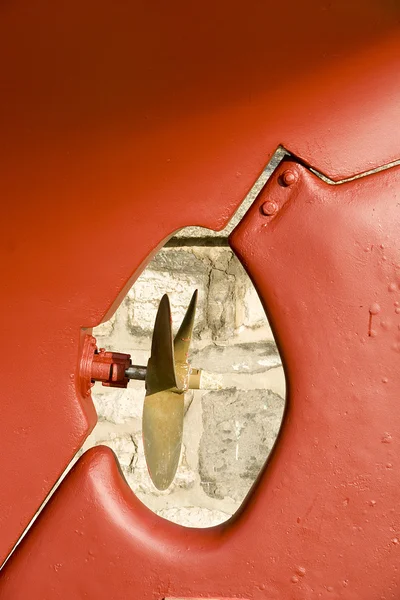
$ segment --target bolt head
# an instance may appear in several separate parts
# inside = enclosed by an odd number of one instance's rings
[[[292,185],[297,182],[298,178],[298,174],[295,170],[289,169],[287,169],[282,173],[281,178],[282,183],[286,186],[288,186]]]
[[[266,201],[262,206],[261,208],[262,214],[266,216],[270,216],[275,215],[278,211],[279,207],[277,203],[273,201]]]

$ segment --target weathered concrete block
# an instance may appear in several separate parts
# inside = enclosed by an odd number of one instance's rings
[[[177,507],[158,510],[157,514],[162,517],[171,521],[187,527],[195,527],[204,528],[214,526],[223,522],[229,519],[231,515],[228,513],[218,510],[214,510],[202,507],[194,506],[186,506],[182,507]]]
[[[199,289],[199,297],[195,331],[198,332],[205,328],[205,304],[208,292],[209,262],[206,255],[203,261],[190,251],[171,249],[163,249],[153,260],[129,292],[127,296],[128,316],[128,326],[132,334],[139,335],[150,335],[153,329],[156,312],[162,296],[167,292],[170,298],[172,318],[176,329],[183,318],[192,295],[195,289]]]
[[[144,382],[130,382],[128,389],[112,388],[103,387],[98,383],[94,389],[93,396],[94,403],[100,420],[105,420],[111,423],[119,424],[125,422],[130,419],[135,419],[140,420],[142,416],[143,405],[145,394]]]
[[[113,319],[95,329],[95,335],[100,337],[101,342],[112,340],[113,334],[118,335],[125,326],[129,336],[136,338],[149,338],[153,330],[155,317],[159,302],[164,293],[169,293],[173,322],[176,331],[184,315],[194,289],[199,289],[199,297],[194,336],[203,339],[211,338],[216,341],[225,341],[230,339],[242,329],[259,328],[267,323],[260,301],[248,277],[240,263],[229,248],[217,248],[201,247],[199,248],[165,248],[159,252],[129,292],[124,303],[117,312]]]
[[[213,268],[210,275],[207,313],[208,323],[214,340],[222,340],[227,339],[233,336],[235,327],[235,304],[233,300],[235,293],[235,277],[224,272]]]
[[[112,335],[114,329],[116,318],[116,314],[114,314],[109,320],[97,326],[94,331],[95,332],[94,334],[97,339],[97,337],[101,338],[108,337]]]
[[[205,277],[188,274],[184,271],[180,274],[148,270],[138,279],[135,285],[130,291],[127,298],[128,312],[128,328],[132,334],[151,336],[154,326],[155,318],[159,303],[164,293],[168,293],[171,305],[171,311],[174,328],[178,328],[185,314],[188,305],[195,289],[199,289],[199,297],[196,324],[196,329],[201,331],[204,327],[204,301],[207,294],[206,287],[207,282]]]
[[[196,249],[189,247],[176,249],[174,248],[163,248],[152,260],[148,267],[149,270],[180,274],[185,273],[197,276],[207,274],[211,266],[211,262],[208,256],[209,253],[207,248],[200,248]]]
[[[281,365],[281,359],[274,342],[270,341],[262,342],[227,345],[210,345],[203,348],[192,353],[192,361],[198,368],[202,368],[208,371],[218,373],[258,373],[263,372]]]
[[[257,327],[261,327],[265,325],[266,319],[265,312],[258,295],[254,287],[251,282],[247,279],[247,287],[243,301],[243,304],[245,308],[245,313],[243,321],[243,325],[253,328]]]
[[[228,496],[238,501],[242,501],[261,469],[273,445],[280,427],[285,403],[282,398],[270,391],[256,390],[241,390],[231,389],[205,394],[202,399],[203,405],[203,433],[200,444],[199,467],[202,487],[209,496],[221,498]]]
[[[230,248],[218,247],[217,248],[211,247],[205,247],[196,249],[196,254],[204,259],[204,257],[207,257],[211,269],[212,268],[236,276],[236,272],[232,268],[232,264],[235,260],[239,264],[240,264]]]

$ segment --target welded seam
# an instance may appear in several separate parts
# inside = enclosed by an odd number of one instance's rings
[[[325,183],[333,186],[340,185],[378,173],[400,165],[400,159],[340,180],[333,180],[282,145],[281,143],[276,149],[261,173],[237,208],[235,212],[225,227],[217,234],[205,235],[206,229],[202,227],[190,227],[187,235],[180,234],[172,237],[166,244],[167,247],[178,247],[190,245],[195,246],[214,246],[221,247],[229,245],[227,240],[231,232],[240,221],[245,213],[263,189],[277,167],[282,163],[288,161],[293,161],[300,165],[317,177]]]
[[[315,169],[309,166],[309,170],[319,178],[330,185],[338,185],[346,183],[372,175],[392,168],[400,165],[400,159],[378,167],[361,173],[348,178],[343,179],[336,181],[329,178]]]
[[[378,173],[395,167],[400,166],[400,159],[381,165],[373,169],[368,170],[349,177],[338,180],[333,180],[315,168],[306,163],[302,158],[297,156],[282,146],[278,147],[284,152],[283,156],[287,161],[287,157],[293,161],[297,162],[320,179],[329,185],[340,185]]]
[[[247,198],[251,195],[256,195],[262,190],[274,171],[282,162],[291,160],[301,165],[320,179],[329,185],[339,185],[343,184],[367,177],[376,173],[382,172],[398,166],[400,166],[400,159],[386,163],[377,167],[354,175],[349,177],[338,180],[334,180],[329,177],[314,167],[306,163],[306,161],[293,153],[287,148],[282,145],[279,145],[266,166],[246,197]]]

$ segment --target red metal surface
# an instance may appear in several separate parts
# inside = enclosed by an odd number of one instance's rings
[[[109,317],[152,253],[175,230],[194,223],[215,229],[224,227],[279,142],[336,179],[400,157],[400,146],[396,126],[399,116],[399,6],[392,0],[353,0],[289,2],[284,6],[259,0],[190,3],[179,0],[164,2],[93,0],[72,0],[62,4],[45,0],[9,0],[0,3],[0,130],[0,193],[2,204],[0,228],[0,266],[2,277],[0,331],[4,342],[0,355],[3,372],[0,430],[0,561],[4,559],[33,514],[94,425],[96,417],[90,399],[82,395],[77,375],[85,336],[92,326]],[[30,356],[22,368],[15,356]]]
[[[400,256],[399,225],[400,167],[339,186],[329,186],[295,163],[281,166],[232,235],[231,244],[251,276],[269,316],[285,366],[288,383],[287,406],[282,430],[270,460],[240,512],[227,524],[208,530],[185,529],[158,518],[141,504],[123,480],[110,449],[95,448],[82,457],[5,568],[0,581],[1,600],[87,598],[92,600],[159,599],[167,597],[262,598],[266,600],[336,598],[369,600],[399,598],[400,520],[398,508],[400,497],[400,413],[398,409],[400,378]],[[278,211],[266,216],[261,207],[267,202],[276,203]],[[289,169],[294,175],[286,186],[281,174]]]

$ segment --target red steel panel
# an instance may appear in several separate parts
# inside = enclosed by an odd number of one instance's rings
[[[3,373],[0,432],[0,562],[4,558],[51,487],[95,423],[94,406],[79,393],[78,368],[81,351],[81,327],[91,328],[109,315],[150,255],[167,236],[183,226],[197,224],[216,229],[225,225],[279,143],[284,144],[333,178],[352,174],[400,157],[400,144],[395,126],[399,117],[399,6],[392,0],[290,1],[283,6],[263,0],[204,2],[128,0],[71,0],[62,3],[49,0],[6,0],[0,3],[0,130],[0,194],[2,205],[0,228],[0,266],[2,277],[0,328],[3,342],[0,357]]]
[[[187,529],[170,523],[154,515],[140,503],[123,480],[111,450],[96,447],[82,457],[5,568],[0,583],[0,599],[31,600],[86,598],[95,600],[160,599],[167,597],[259,598],[264,600],[331,598],[372,600],[399,597],[400,518],[398,508],[400,497],[400,413],[398,409],[400,378],[400,252],[399,227],[400,167],[339,186],[329,186],[295,163],[281,165],[232,235],[231,244],[251,276],[269,316],[283,358],[288,382],[288,395],[284,423],[270,460],[239,513],[227,524],[206,530]]]

